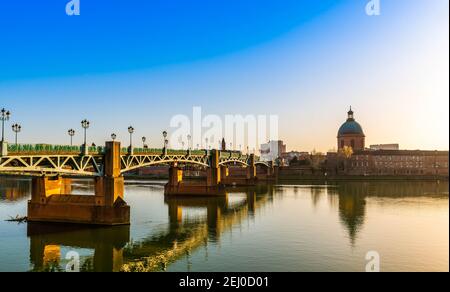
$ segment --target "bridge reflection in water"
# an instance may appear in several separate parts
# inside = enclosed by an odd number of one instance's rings
[[[281,199],[286,195],[299,193],[310,194],[313,207],[319,205],[322,197],[328,200],[327,204],[338,212],[340,222],[348,236],[349,244],[354,245],[358,240],[358,235],[366,222],[368,200],[375,200],[379,197],[397,199],[404,204],[412,200],[402,200],[406,198],[421,197],[448,197],[448,183],[418,182],[340,182],[330,186],[317,185],[273,186],[269,185],[227,190],[226,196],[206,198],[165,197],[164,203],[167,207],[168,221],[167,227],[147,237],[135,242],[131,239],[129,226],[94,228],[69,226],[28,224],[28,234],[30,241],[30,258],[33,269],[37,271],[55,269],[64,267],[64,249],[89,249],[93,251],[92,255],[82,257],[81,268],[85,271],[158,271],[165,270],[169,264],[189,255],[200,247],[205,246],[212,242],[220,242],[223,234],[254,216],[257,211],[274,200]],[[308,193],[303,191],[309,189]]]
[[[93,258],[87,257],[80,262],[81,271],[158,271],[165,270],[169,263],[173,262],[210,241],[217,242],[223,232],[254,216],[255,210],[273,198],[273,186],[265,186],[237,188],[227,190],[225,196],[213,197],[181,197],[165,196],[165,203],[168,208],[169,222],[168,229],[150,237],[135,243],[130,241],[130,226],[101,227],[95,228],[83,226],[74,226],[33,223],[28,224],[28,235],[30,239],[30,259],[34,271],[57,271],[63,268],[62,262],[65,256],[61,251],[61,247],[65,247],[94,250]],[[190,208],[206,210],[206,216],[196,216],[183,218],[185,210],[187,215]],[[233,194],[238,194],[239,200],[229,200]]]

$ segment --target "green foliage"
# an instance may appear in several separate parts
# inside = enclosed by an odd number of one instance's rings
[[[78,146],[60,145],[38,144],[33,145],[31,144],[20,144],[16,145],[12,144],[8,146],[8,152],[12,153],[29,154],[47,154],[45,153],[54,154],[76,154],[81,153],[82,147]],[[99,154],[104,153],[104,147],[97,147],[89,147],[89,153],[94,154]]]

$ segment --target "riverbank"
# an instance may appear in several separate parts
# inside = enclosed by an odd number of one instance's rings
[[[433,176],[419,175],[415,176],[411,175],[407,176],[403,176],[399,175],[395,176],[374,176],[366,175],[368,176],[345,175],[334,176],[312,175],[281,175],[278,177],[278,181],[308,181],[306,182],[315,181],[448,181],[450,177],[446,176]],[[125,175],[125,180],[159,180],[163,181],[168,179],[168,175],[163,175],[160,174],[156,175]],[[30,178],[32,177],[18,175],[8,174],[1,174],[0,178],[17,178],[22,179]],[[202,180],[202,177],[189,177],[188,179],[193,181],[198,180]],[[71,176],[71,178],[80,179],[84,179],[87,177],[81,176]]]

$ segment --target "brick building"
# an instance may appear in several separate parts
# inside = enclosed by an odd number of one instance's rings
[[[350,158],[346,158],[336,153],[329,153],[327,156],[327,171],[331,174],[366,175],[423,175],[428,176],[433,175],[444,176],[448,176],[448,171],[449,151],[405,150],[362,150],[354,152]]]
[[[355,121],[354,116],[354,112],[350,109],[347,121],[340,128],[338,134],[338,152],[329,152],[326,159],[325,166],[327,174],[332,175],[336,175],[345,174],[349,175],[400,176],[448,176],[449,170],[449,151],[420,150],[399,150],[398,144],[384,144],[374,145],[369,149],[365,148],[365,135],[360,124]],[[345,146],[352,148],[353,152],[350,156],[346,156],[342,151]]]

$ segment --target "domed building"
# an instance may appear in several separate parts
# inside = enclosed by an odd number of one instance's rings
[[[347,120],[339,129],[337,138],[338,140],[338,149],[341,150],[346,146],[351,147],[354,151],[363,150],[365,149],[365,135],[361,126],[359,123],[355,121],[354,117],[354,113],[350,107]]]

